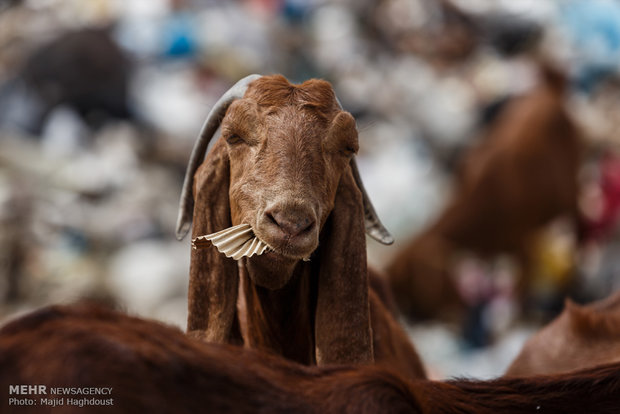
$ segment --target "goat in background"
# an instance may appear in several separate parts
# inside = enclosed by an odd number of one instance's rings
[[[620,361],[620,291],[603,300],[597,301],[585,306],[580,306],[566,299],[564,311],[556,318],[527,341],[520,353],[512,363],[506,372],[506,376],[519,376],[562,373],[608,363]]]
[[[540,83],[534,90],[508,103],[491,126],[483,142],[466,157],[452,199],[431,225],[401,249],[386,269],[399,307],[406,316],[421,318],[433,317],[450,307],[460,309],[462,304],[450,274],[452,265],[459,253],[470,252],[482,258],[493,258],[503,254],[512,254],[516,259],[523,277],[519,282],[521,294],[525,294],[530,257],[529,245],[535,232],[560,216],[567,215],[577,223],[578,215],[577,199],[578,193],[577,175],[582,145],[579,131],[564,109],[565,79],[552,68],[543,65]]]
[[[182,193],[177,232],[179,240],[188,232],[193,218],[194,249],[191,254],[189,300],[188,333],[211,342],[245,344],[253,348],[267,350],[305,364],[386,362],[392,364],[412,378],[425,376],[422,365],[407,337],[373,291],[369,291],[365,231],[380,242],[389,244],[393,240],[379,221],[363,187],[354,158],[359,146],[354,117],[342,109],[328,81],[312,80],[293,86],[284,77],[252,75],[240,81],[218,101],[206,120],[189,162]],[[221,137],[204,159],[208,144],[221,122]]]
[[[423,380],[406,381],[393,372],[374,366],[340,366],[308,367],[253,350],[229,345],[206,343],[187,337],[178,329],[104,309],[83,305],[47,307],[17,319],[0,329],[0,399],[7,405],[10,385],[43,385],[47,387],[110,387],[113,406],[87,406],[88,412],[149,413],[258,413],[414,413],[426,414],[469,413],[474,414],[569,413],[616,414],[620,403],[620,363],[568,374],[482,381],[457,380],[444,382]],[[83,408],[65,402],[53,410],[64,413],[83,412]],[[19,413],[45,412],[46,406],[19,406]],[[38,399],[31,395],[23,397]]]

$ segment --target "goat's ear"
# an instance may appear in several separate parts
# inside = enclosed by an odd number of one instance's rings
[[[355,182],[351,169],[347,167],[340,181],[336,196],[334,208],[323,228],[321,234],[319,259],[321,268],[319,273],[315,329],[316,347],[317,364],[340,363],[369,363],[373,361],[373,354],[369,310],[367,265],[363,202],[361,193]]]
[[[364,218],[366,233],[375,240],[385,245],[391,245],[394,241],[393,237],[381,222],[366,191],[360,176],[354,156],[350,164],[354,179],[358,187],[362,194],[364,210]],[[351,114],[343,110],[340,102],[336,96],[336,101],[339,107],[342,111],[337,115],[335,124],[339,129],[347,128],[349,121],[352,122],[353,132],[355,136],[355,146],[357,149],[357,132],[354,119]]]
[[[188,333],[211,342],[236,342],[234,331],[239,280],[237,262],[227,258],[217,250],[215,246],[205,249],[193,249],[191,253],[188,305]],[[231,226],[229,195],[230,164],[224,140],[219,139],[195,174],[193,193],[195,202],[193,214],[193,238],[201,235],[213,233]]]

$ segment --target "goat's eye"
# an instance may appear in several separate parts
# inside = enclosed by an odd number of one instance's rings
[[[231,134],[226,138],[226,142],[231,145],[235,145],[244,142],[243,138],[237,134]]]
[[[352,147],[348,146],[344,148],[339,152],[344,156],[349,157],[349,158],[354,156],[356,152],[356,149]]]

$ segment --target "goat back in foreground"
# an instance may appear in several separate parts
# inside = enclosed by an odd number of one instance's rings
[[[113,407],[89,406],[87,412],[218,413],[416,413],[433,414],[464,413],[479,414],[544,412],[553,414],[580,413],[599,414],[616,413],[620,404],[620,363],[612,364],[574,373],[487,381],[452,381],[444,382],[421,380],[407,382],[391,372],[375,366],[356,366],[306,367],[275,356],[229,345],[203,343],[189,338],[177,329],[100,308],[73,305],[45,308],[11,322],[0,330],[0,399],[7,404],[9,385],[44,385],[48,387],[112,387]],[[81,408],[65,404],[55,408],[55,412],[85,412]],[[21,406],[18,411],[25,413],[47,411],[39,406]]]
[[[88,412],[150,413],[193,413],[198,412],[221,413],[337,413],[418,412],[415,400],[404,381],[387,371],[370,366],[359,369],[341,366],[319,368],[302,366],[275,356],[230,345],[205,343],[189,338],[177,329],[156,322],[139,319],[101,308],[80,305],[67,307],[59,306],[42,309],[12,322],[0,330],[0,400],[7,405],[9,385],[45,385],[48,390],[53,387],[111,387],[112,406],[87,406]],[[65,405],[55,408],[59,412],[85,412],[77,406]],[[40,405],[18,407],[20,412],[46,412]]]
[[[615,363],[573,373],[513,378],[505,378],[487,381],[465,380],[455,380],[442,383],[436,382],[419,382],[414,386],[423,413],[444,414],[466,413],[477,414],[520,414],[531,413],[568,414],[572,413],[605,414],[617,413],[620,406],[620,364]]]

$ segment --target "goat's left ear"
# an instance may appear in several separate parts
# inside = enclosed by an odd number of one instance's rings
[[[341,363],[369,363],[373,361],[372,339],[369,312],[367,264],[363,199],[362,194],[356,183],[351,169],[347,168],[343,174],[338,187],[334,207],[321,232],[320,249],[320,270],[319,275],[315,330],[316,348],[316,359],[318,364]]]
[[[351,160],[350,165],[354,180],[362,195],[362,199],[364,211],[364,221],[367,234],[372,238],[385,245],[390,245],[394,242],[394,238],[381,222],[366,191],[360,176],[355,158],[354,156]],[[357,130],[355,125],[355,121],[351,114],[343,110],[339,100],[336,98],[337,105],[342,112],[336,116],[334,126],[339,129],[353,129],[352,133],[348,133],[355,136],[355,152],[357,152]]]

